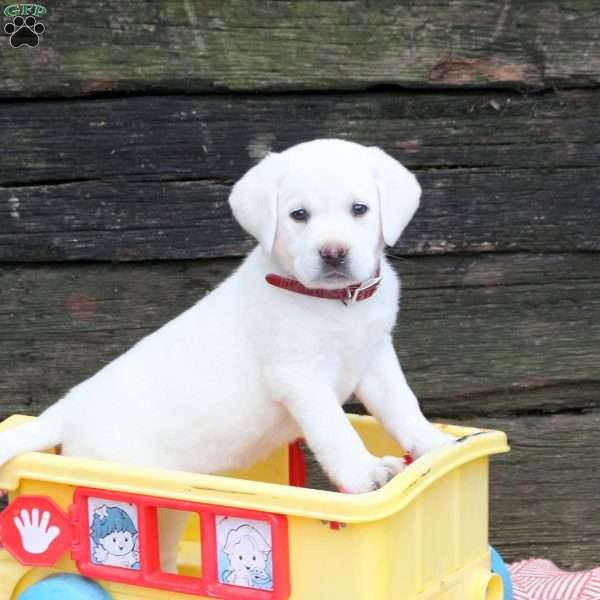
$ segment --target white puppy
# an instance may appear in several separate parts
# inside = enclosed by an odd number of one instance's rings
[[[350,493],[366,492],[382,485],[404,466],[400,459],[370,455],[345,416],[342,405],[353,392],[406,450],[417,456],[452,439],[427,423],[397,361],[390,334],[397,316],[400,282],[383,255],[384,244],[393,245],[416,211],[421,190],[414,176],[380,149],[339,140],[317,140],[292,147],[281,154],[271,154],[247,172],[234,187],[229,200],[236,218],[260,243],[235,273],[206,297],[69,392],[33,422],[0,435],[0,464],[20,453],[61,445],[63,454],[181,470],[212,473],[243,467],[302,435],[333,482]],[[350,301],[314,297],[266,283],[265,275],[278,274],[314,290],[346,290]],[[379,286],[370,298],[352,302],[353,285],[367,281],[381,275]]]

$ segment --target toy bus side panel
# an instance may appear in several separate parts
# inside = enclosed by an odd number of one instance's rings
[[[66,569],[21,567],[8,554],[5,559],[1,555],[5,553],[0,552],[0,599],[5,600],[16,600],[24,592],[39,581],[55,573],[63,573],[68,572]],[[113,600],[190,600],[193,596],[162,590],[156,590],[111,582],[96,580],[106,591]],[[198,600],[215,600],[208,597],[194,596]],[[19,567],[24,571],[18,571]]]
[[[0,550],[0,598],[12,600],[14,591],[19,589],[20,583],[27,575],[31,568],[19,564],[12,558],[8,552],[4,550]]]
[[[458,470],[459,486],[459,509],[457,524],[460,541],[459,548],[459,559],[461,563],[467,563],[477,559],[488,552],[489,496],[489,457],[483,457],[465,464]]]
[[[289,517],[288,522],[290,553],[291,600],[306,600],[312,598],[327,598],[333,600],[388,600],[383,594],[383,586],[385,563],[382,551],[381,540],[382,524],[378,522],[354,525],[333,524],[313,519]]]
[[[22,478],[17,489],[9,494],[9,500],[12,501],[18,496],[25,495],[37,495],[50,497],[66,514],[73,501],[73,497],[75,486],[66,485],[63,483],[41,482],[32,479]]]
[[[52,568],[23,567],[5,551],[0,550],[0,599],[5,600],[14,598],[38,581],[54,573],[68,573],[81,574],[76,564],[71,557],[70,552],[65,552]],[[67,513],[73,504],[76,487],[63,484],[44,482],[24,478],[19,481],[19,487],[10,494],[10,502],[20,495],[47,496],[52,498],[61,509]],[[192,595],[114,582],[93,578],[106,589],[114,600],[128,599],[151,600],[189,600]],[[196,595],[195,598],[209,600],[215,596],[202,596]],[[194,539],[199,540],[199,536],[195,534]]]
[[[384,520],[381,536],[385,541],[385,561],[388,567],[382,599],[405,599],[427,598],[465,600],[465,592],[474,569],[489,568],[488,531],[488,458],[481,458],[466,464],[448,473],[430,485],[404,509]]]

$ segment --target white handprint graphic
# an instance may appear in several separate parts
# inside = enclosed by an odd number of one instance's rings
[[[59,528],[55,526],[48,527],[50,516],[49,511],[43,511],[40,521],[39,509],[35,508],[30,512],[24,508],[20,513],[20,517],[14,517],[14,522],[21,536],[21,541],[24,549],[31,554],[42,554],[48,549],[50,545],[58,536],[60,532]]]

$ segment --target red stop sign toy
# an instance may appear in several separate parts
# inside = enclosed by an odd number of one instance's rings
[[[45,496],[32,496],[25,495],[17,497],[4,511],[0,516],[0,540],[7,551],[23,565],[34,566],[52,566],[71,547],[71,526],[67,515],[53,500]]]

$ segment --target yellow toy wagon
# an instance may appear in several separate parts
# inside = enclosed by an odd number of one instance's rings
[[[242,473],[217,476],[157,470],[56,455],[53,450],[19,456],[0,469],[0,489],[9,491],[9,504],[0,517],[0,599],[133,600],[212,598],[243,600],[503,600],[502,578],[491,571],[488,537],[488,456],[508,450],[504,432],[440,425],[458,440],[417,460],[378,491],[354,495],[302,488],[302,462],[297,445],[280,449],[267,460]],[[188,526],[179,543],[177,572],[162,571],[157,523],[159,512],[169,510],[188,512]],[[404,453],[371,417],[350,417],[369,450],[375,455],[400,455]],[[0,425],[0,430],[17,426],[31,417],[13,416]]]

